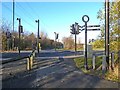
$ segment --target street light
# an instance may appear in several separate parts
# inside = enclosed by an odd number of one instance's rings
[[[39,54],[39,38],[40,40],[39,31],[39,19],[34,21],[37,23],[38,23],[38,31],[37,42],[37,48]]]

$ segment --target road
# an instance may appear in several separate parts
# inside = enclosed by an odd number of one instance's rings
[[[56,57],[63,56],[67,56],[76,55],[74,54],[78,55],[82,55],[83,53],[83,51],[79,51],[75,53],[74,51],[61,51],[48,50],[44,50],[40,51],[39,55],[36,50],[36,56],[39,57]],[[15,58],[13,57],[19,56],[19,53],[17,52],[10,52],[6,53],[2,53],[2,57],[3,59],[8,58]],[[29,55],[32,51],[23,51],[20,53],[20,56],[25,56]]]
[[[60,57],[66,56],[79,55],[83,55],[83,51],[77,51],[75,54],[75,51],[65,50],[67,51],[61,51],[47,50],[41,50],[39,54],[38,55],[36,50],[36,56],[39,57],[58,57],[62,56]],[[7,53],[0,53],[2,54],[2,58],[3,60],[7,58],[13,58],[19,56],[18,52],[9,52]],[[26,56],[30,54],[32,51],[21,51],[20,55],[22,56]],[[95,54],[96,52],[99,53],[104,52],[102,51],[94,51]]]
[[[21,63],[25,63],[24,62],[16,61],[19,63],[12,63],[8,65],[4,65],[3,72],[4,76],[2,81],[2,87],[5,88],[118,88],[118,83],[116,82],[109,81],[98,77],[96,76],[88,75],[83,73],[80,69],[76,68],[75,64],[73,60],[74,59],[68,59],[60,58],[58,59],[36,59],[36,61],[32,70],[30,71],[25,71],[25,65]],[[117,90],[119,89],[115,89],[113,90]],[[10,65],[10,69],[9,67]]]

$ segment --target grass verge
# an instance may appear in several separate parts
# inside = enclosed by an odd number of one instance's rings
[[[110,70],[106,72],[103,74],[102,69],[100,67],[102,63],[102,57],[100,56],[96,58],[96,70],[93,70],[92,67],[92,58],[88,58],[88,62],[87,60],[88,64],[88,66],[89,70],[85,70],[84,65],[84,57],[76,58],[74,60],[75,63],[77,68],[81,69],[84,73],[92,75],[99,76],[101,78],[102,78],[113,81],[118,82],[120,82],[119,78],[118,77],[118,65],[115,66],[114,71]]]

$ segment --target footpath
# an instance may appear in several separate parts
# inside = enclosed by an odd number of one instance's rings
[[[2,80],[2,88],[117,88],[119,87],[117,82],[114,82],[99,78],[100,77],[85,74],[80,70],[77,69],[73,60],[69,58],[64,58],[60,57],[59,59],[57,58],[51,59],[53,58],[47,59],[41,59],[37,58],[34,65],[33,70],[29,71],[25,71],[25,67],[24,63],[26,62],[16,62],[15,67],[17,64],[17,67],[13,68],[12,72],[11,73],[9,69],[8,71],[8,65],[4,65],[3,71],[2,75],[4,76]],[[9,63],[9,67],[12,65],[13,67],[12,63],[11,65]],[[21,65],[18,65],[19,64]],[[14,73],[15,72],[17,73]]]

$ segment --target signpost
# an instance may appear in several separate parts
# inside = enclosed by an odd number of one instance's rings
[[[89,17],[86,15],[85,14],[82,18],[82,20],[85,24],[85,59],[84,66],[86,70],[88,70],[87,57],[87,22],[89,21]],[[87,18],[87,20],[84,19]]]
[[[75,22],[75,24],[71,24],[73,25],[69,27],[71,27],[70,31],[71,29],[71,34],[75,34],[75,40],[76,38],[76,34],[79,34],[81,32],[79,30],[83,31],[84,29],[85,31],[85,60],[84,58],[85,62],[84,60],[84,66],[87,71],[88,69],[87,56],[87,31],[93,31],[100,30],[100,25],[91,25],[87,26],[87,22],[89,21],[89,16],[85,15],[82,17],[82,21],[86,24],[82,26],[78,25],[79,24]],[[76,50],[76,44],[75,45],[75,52]],[[76,43],[76,39],[75,42]],[[96,27],[97,27],[97,28],[96,29]],[[89,28],[89,29],[88,30],[88,28]]]

